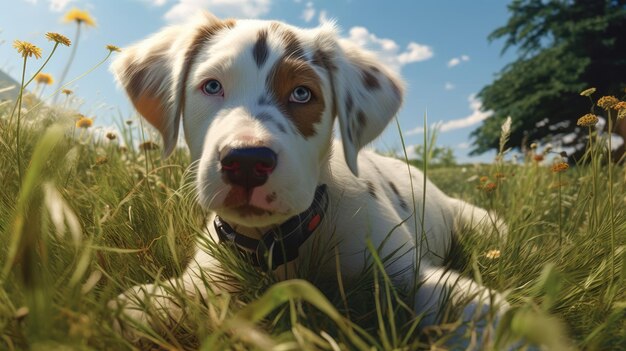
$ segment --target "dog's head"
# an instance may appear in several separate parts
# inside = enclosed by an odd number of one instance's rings
[[[279,223],[309,207],[313,199],[320,172],[329,155],[334,119],[338,116],[346,162],[353,173],[357,173],[356,157],[359,149],[380,134],[401,104],[403,86],[398,77],[368,53],[347,41],[340,39],[332,23],[312,29],[303,29],[272,21],[248,20],[221,20],[206,12],[191,23],[170,27],[124,50],[112,65],[112,69],[129,96],[138,112],[162,133],[165,155],[170,154],[176,145],[181,117],[186,140],[198,169],[197,188],[202,206],[214,211],[230,222],[250,226],[263,226]]]

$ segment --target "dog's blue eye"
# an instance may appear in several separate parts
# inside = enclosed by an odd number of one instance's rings
[[[309,101],[311,97],[311,91],[307,88],[303,86],[298,86],[293,90],[289,99],[290,102],[303,103],[305,103]]]
[[[211,79],[204,83],[203,88],[203,92],[207,94],[208,95],[223,95],[223,91],[222,84],[218,81],[214,79]]]

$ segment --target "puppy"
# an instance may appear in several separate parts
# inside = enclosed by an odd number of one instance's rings
[[[416,312],[424,315],[423,325],[435,324],[444,299],[471,301],[463,310],[463,321],[477,321],[489,310],[506,310],[506,302],[497,294],[442,266],[452,243],[462,226],[504,227],[484,210],[447,196],[423,177],[420,171],[399,160],[361,149],[379,135],[401,106],[405,86],[399,76],[384,65],[372,54],[339,37],[335,25],[327,23],[313,29],[304,29],[273,21],[251,20],[221,20],[206,12],[190,23],[170,27],[122,51],[111,68],[139,113],[162,134],[165,156],[176,147],[181,121],[185,139],[197,170],[196,189],[201,206],[212,213],[206,234],[214,242],[230,246],[261,271],[271,270],[288,280],[304,261],[309,261],[321,250],[313,250],[313,243],[325,243],[331,253],[339,258],[323,260],[315,269],[334,278],[338,261],[344,281],[349,282],[371,262],[368,240],[378,249],[377,254],[386,258],[386,272],[399,287],[419,286],[411,301]],[[122,309],[126,319],[149,324],[147,314],[131,296],[151,299],[153,308],[175,320],[182,312],[160,284],[133,287],[110,305]],[[211,279],[222,270],[217,259],[203,250],[198,250],[195,258],[181,278],[172,279],[171,283],[183,287],[191,295],[205,295],[208,289],[218,292],[229,288],[217,279],[208,287],[201,280]],[[333,141],[333,127],[337,119],[342,141]]]

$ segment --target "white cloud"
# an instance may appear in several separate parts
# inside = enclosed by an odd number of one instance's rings
[[[455,57],[449,60],[448,64],[447,64],[449,68],[456,66],[462,62],[465,62],[470,60],[470,59],[468,55],[462,55],[459,57]]]
[[[312,2],[308,2],[302,12],[301,17],[304,21],[308,23],[309,22],[313,19],[316,13],[316,9],[314,7]]]
[[[49,9],[54,12],[60,12],[64,10],[67,6],[70,3],[74,1],[75,0],[49,0],[45,1],[49,3]],[[25,2],[36,5],[38,2],[38,0],[24,0]]]
[[[155,6],[160,7],[164,5],[169,1],[167,0],[144,0],[142,1],[148,2],[152,5]]]
[[[59,12],[63,11],[72,0],[49,0],[49,6],[50,10],[55,12]]]
[[[468,142],[462,142],[458,144],[457,143],[457,148],[460,149],[468,149],[470,147],[470,143]]]
[[[444,89],[448,91],[455,89],[455,85],[454,84],[450,82],[446,82],[444,85]]]
[[[219,17],[257,18],[269,12],[271,5],[271,0],[176,0],[178,1],[165,15],[165,19],[169,22],[180,22],[194,16],[200,10],[207,10],[215,14]]]
[[[379,38],[374,34],[369,32],[366,28],[357,26],[350,29],[349,34],[349,39],[362,47],[366,48],[375,52],[380,59],[393,69],[398,71],[406,64],[423,61],[429,59],[434,55],[431,47],[413,42],[409,43],[404,51],[400,52],[400,46],[393,40],[385,38]]]
[[[485,112],[481,110],[482,106],[482,102],[476,98],[475,94],[471,94],[468,99],[471,112],[468,116],[443,122],[436,122],[433,127],[437,129],[441,132],[445,132],[453,130],[465,128],[477,124],[481,122],[491,115],[493,111],[487,111]],[[424,127],[417,127],[404,133],[407,135],[412,135],[424,133]]]

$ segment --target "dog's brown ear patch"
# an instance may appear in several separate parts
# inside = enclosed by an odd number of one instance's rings
[[[164,148],[163,152],[166,156],[170,154],[176,146],[181,114],[185,99],[185,91],[190,70],[199,51],[218,31],[233,26],[233,22],[220,20],[211,14],[205,13],[191,25],[190,24],[168,27],[146,39],[128,48],[124,49],[112,64],[111,68],[120,84],[124,87],[134,106],[143,117],[160,132],[163,138]]]

